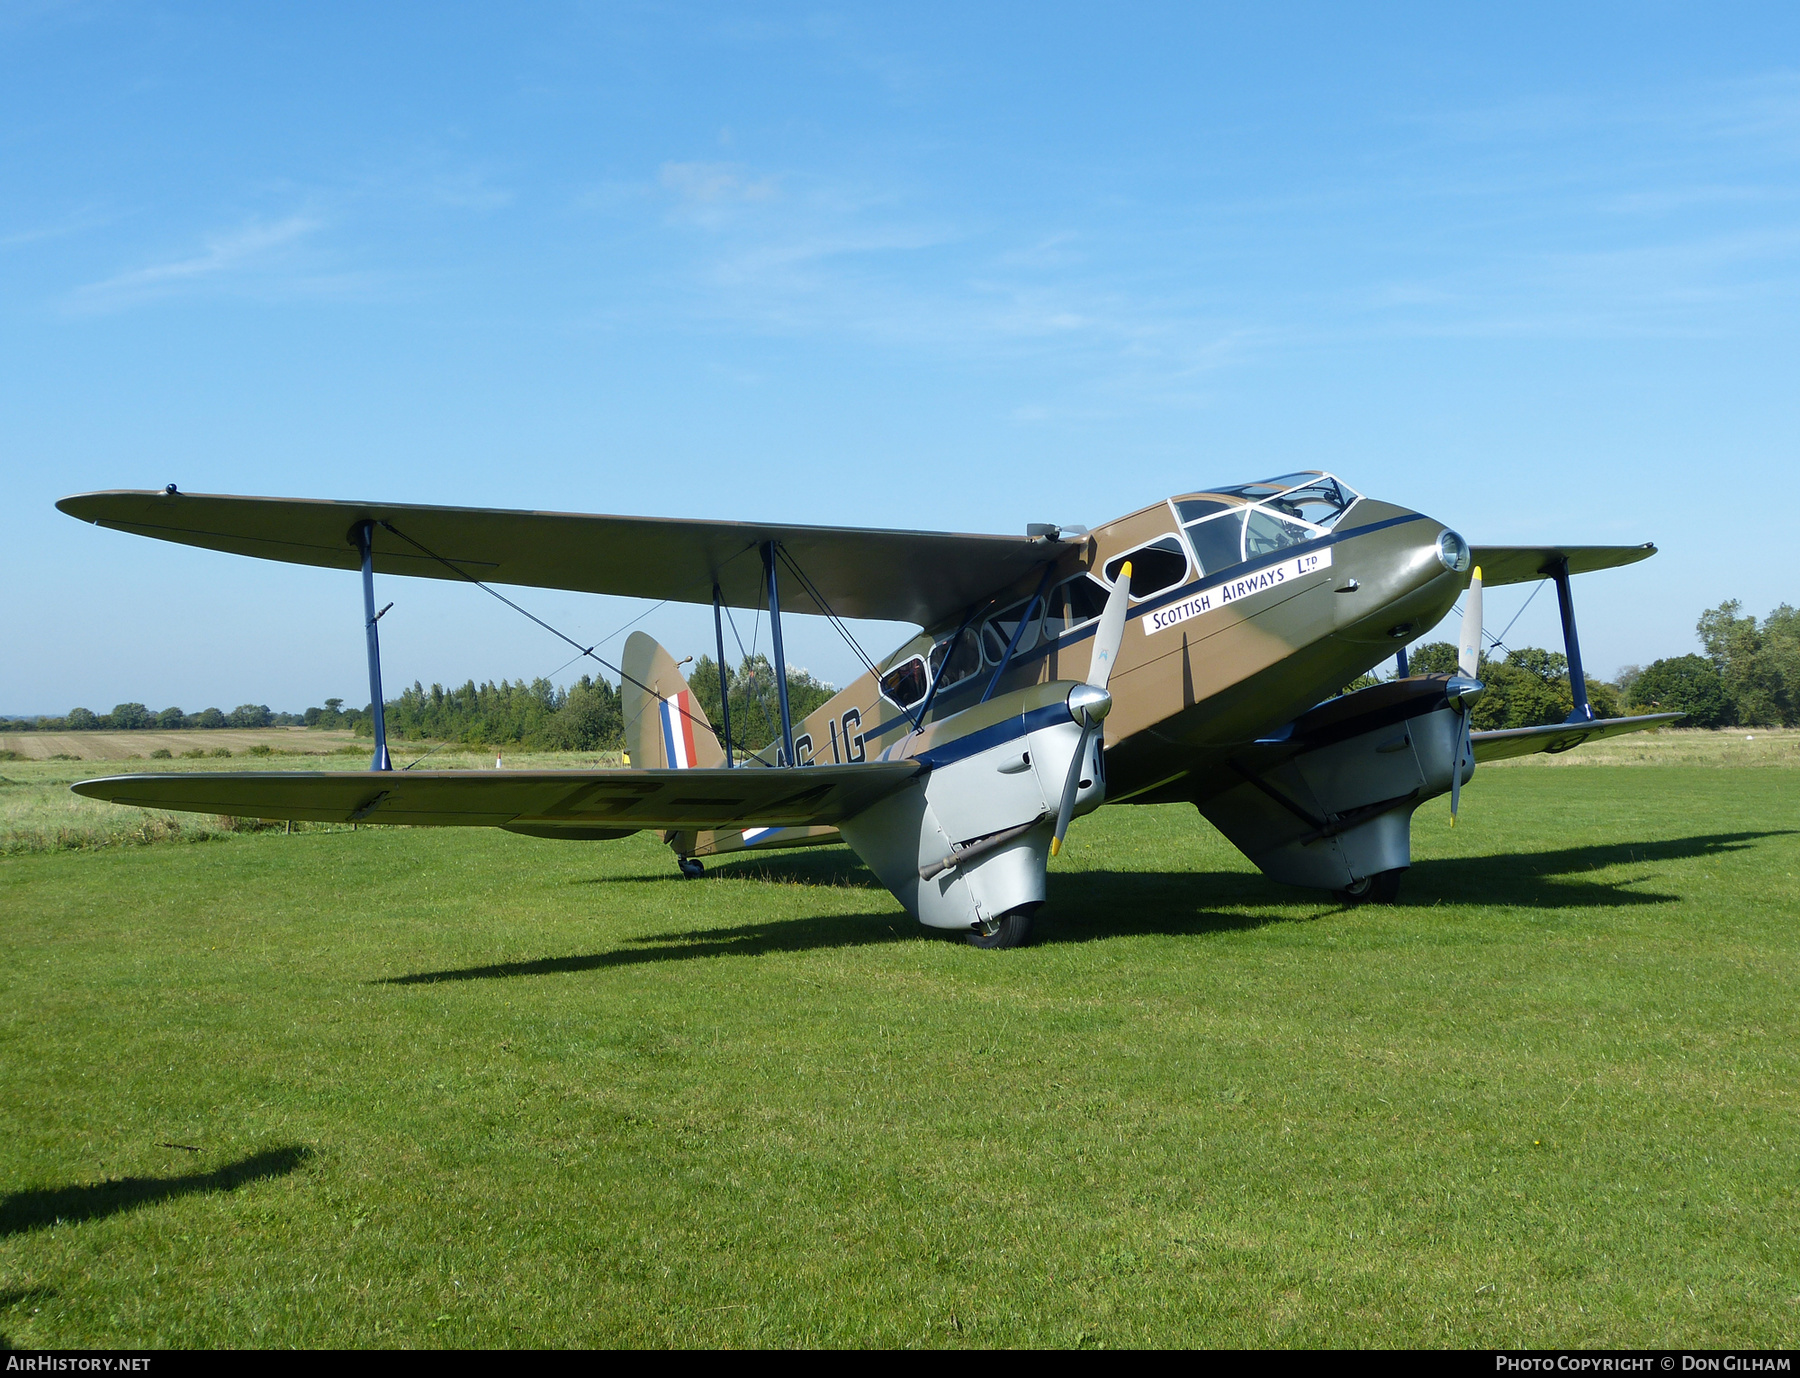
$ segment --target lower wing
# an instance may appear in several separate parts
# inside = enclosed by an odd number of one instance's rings
[[[1663,713],[1622,718],[1596,719],[1587,723],[1564,723],[1533,727],[1476,732],[1471,734],[1476,762],[1485,762],[1540,753],[1560,753],[1590,741],[1648,729],[1676,721],[1686,716],[1682,713]]]
[[[600,771],[239,772],[122,775],[80,782],[72,789],[85,796],[138,807],[275,819],[441,826],[493,826],[533,835],[575,839],[625,836],[640,829],[700,829],[751,826],[793,827],[835,823],[859,813],[921,773],[918,763],[905,761],[781,769],[765,768]]]

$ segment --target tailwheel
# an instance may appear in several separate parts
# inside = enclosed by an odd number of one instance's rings
[[[704,871],[704,863],[697,858],[689,857],[680,857],[678,861],[678,868],[681,875],[685,878],[696,878],[702,875]]]
[[[1356,905],[1372,903],[1379,904],[1392,904],[1396,902],[1400,884],[1405,868],[1395,868],[1365,877],[1349,886],[1335,891],[1335,896],[1345,904]]]
[[[973,946],[983,949],[1002,949],[1022,946],[1029,942],[1032,929],[1032,921],[1037,905],[1031,904],[982,921],[973,926],[967,940]]]

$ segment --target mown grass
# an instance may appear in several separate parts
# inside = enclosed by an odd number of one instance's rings
[[[71,793],[70,784],[99,775],[182,770],[356,770],[367,766],[367,744],[325,754],[221,753],[166,759],[68,759],[0,761],[0,855],[178,842],[204,842],[270,828],[257,820],[121,807]],[[408,743],[395,754],[400,766],[412,760],[433,769],[482,769],[494,767],[496,755],[459,748],[440,749]],[[602,768],[619,764],[617,753],[506,754],[505,759],[511,768]],[[285,831],[339,831],[339,825],[297,824]]]
[[[1265,881],[1187,809],[1110,809],[1077,823],[1034,948],[994,954],[923,936],[843,849],[741,859],[684,883],[652,839],[576,846],[489,833],[376,830],[244,835],[214,844],[15,855],[1,861],[0,1334],[19,1347],[104,1344],[1793,1345],[1800,1334],[1800,1021],[1792,996],[1800,944],[1800,773],[1648,764],[1629,769],[1486,771],[1452,833],[1439,805],[1420,812],[1404,904],[1350,911]]]

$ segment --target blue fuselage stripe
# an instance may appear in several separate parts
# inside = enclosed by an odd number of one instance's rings
[[[929,767],[941,767],[1015,740],[1032,732],[1058,723],[1073,721],[1066,704],[1053,703],[991,725],[921,753],[915,759]]]

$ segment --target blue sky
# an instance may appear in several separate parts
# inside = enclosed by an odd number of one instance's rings
[[[1650,564],[1576,583],[1591,669],[1690,651],[1698,612],[1734,595],[1757,613],[1799,597],[1785,512],[1800,434],[1800,11],[1790,6],[727,6],[303,7],[2,3],[0,22],[0,577],[7,592],[0,712],[310,702],[366,699],[355,578],[186,550],[77,525],[51,506],[76,490],[139,487],[999,531],[1038,521],[1095,523],[1176,491],[1314,466],[1448,521],[1475,542],[1659,542]],[[565,661],[562,645],[469,588],[385,581],[387,683],[548,674]],[[601,637],[645,610],[642,604],[533,591],[524,603],[583,638]],[[794,620],[789,658],[842,683],[855,661],[827,626]],[[645,622],[680,655],[710,647],[710,614],[664,607]],[[1557,645],[1553,597],[1543,595],[1508,640]],[[1496,631],[1525,599],[1504,589],[1487,600]],[[890,646],[895,629],[862,628],[872,650]]]

